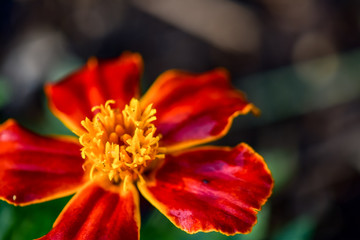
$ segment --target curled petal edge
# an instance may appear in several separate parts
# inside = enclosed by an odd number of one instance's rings
[[[182,228],[174,219],[169,216],[167,211],[169,208],[166,204],[159,202],[156,198],[150,191],[147,187],[156,186],[156,182],[155,177],[157,173],[165,163],[164,161],[157,169],[152,172],[145,182],[138,182],[138,188],[142,194],[146,199],[172,222],[178,228],[191,234],[194,234],[200,232],[219,232],[225,235],[229,236],[241,233],[243,234],[247,234],[251,232],[253,227],[257,222],[257,217],[250,227],[246,230],[242,231],[233,231],[229,232],[218,229],[211,228],[207,229],[203,229],[189,230]],[[256,216],[271,195],[273,190],[274,182],[269,169],[261,156],[245,143],[241,143],[234,148],[239,147],[244,147],[248,149],[250,153],[254,155],[258,160],[263,163],[263,167],[264,173],[270,177],[271,182],[268,189],[268,193],[262,197],[258,203],[260,207],[252,208],[248,209]],[[193,149],[185,152],[189,152],[203,150],[211,150],[216,149],[228,151],[231,151],[233,148],[227,147],[222,147],[206,146]],[[186,151],[175,153],[172,155],[177,156],[181,154]]]

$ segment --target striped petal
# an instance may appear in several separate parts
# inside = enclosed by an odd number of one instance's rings
[[[61,240],[69,239],[78,240],[82,239],[91,240],[117,240],[121,239],[132,240],[139,240],[140,221],[138,192],[132,184],[128,186],[127,190],[113,186],[109,186],[104,188],[95,182],[91,182],[86,186],[73,197],[64,209],[56,221],[52,230],[46,235],[39,239],[44,240]]]
[[[192,74],[173,70],[166,72],[159,77],[143,98],[142,101],[144,107],[153,102],[153,106],[157,111],[156,115],[157,119],[154,123],[162,136],[162,143],[170,152],[217,139],[226,134],[230,127],[233,118],[240,114],[245,114],[252,110],[256,109],[252,104],[247,101],[242,93],[232,88],[229,79],[227,72],[223,69],[217,69],[203,74]]]
[[[59,82],[54,84],[50,84],[46,86],[45,91],[49,100],[49,106],[53,113],[71,129],[77,131],[82,129],[80,122],[87,117],[91,119],[95,114],[91,111],[92,107],[102,104],[111,99],[116,101],[116,107],[121,109],[129,102],[132,97],[138,97],[140,93],[139,88],[140,74],[141,76],[143,65],[141,55],[126,52],[117,59],[103,62],[99,62],[95,59],[90,59],[86,66]]]
[[[20,127],[14,120],[9,120],[0,126],[0,198],[14,205],[25,205],[49,200],[69,195],[73,193],[82,186],[86,179],[82,168],[83,160],[80,155],[80,147],[76,140],[68,138],[61,138],[45,137],[37,135]]]
[[[271,175],[261,156],[257,155],[247,144],[241,144],[234,148],[205,147],[183,152],[175,155],[168,154],[162,166],[148,177],[145,183],[139,183],[138,188],[145,197],[178,227],[190,233],[201,231],[207,232],[212,231],[218,231],[225,234],[248,233],[256,222],[256,216],[257,212],[265,202],[271,193],[273,184]]]

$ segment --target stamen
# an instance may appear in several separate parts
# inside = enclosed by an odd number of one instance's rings
[[[115,108],[111,108],[111,104],[115,104],[115,100],[109,100],[103,105],[93,107],[92,112],[98,111],[92,121],[87,118],[81,122],[86,132],[79,136],[79,141],[82,146],[81,155],[85,160],[83,167],[86,171],[90,167],[89,173],[91,179],[100,174],[107,174],[109,180],[115,184],[123,183],[125,188],[126,182],[139,179],[143,181],[142,173],[156,160],[164,158],[165,149],[159,146],[160,135],[156,135],[156,127],[152,122],[156,120],[156,111],[151,104],[142,109],[139,100],[133,98],[127,106],[121,111]]]

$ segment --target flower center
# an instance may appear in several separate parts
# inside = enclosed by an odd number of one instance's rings
[[[160,135],[155,136],[156,128],[152,122],[156,119],[155,115],[156,111],[151,104],[145,108],[141,108],[140,103],[137,99],[133,98],[127,106],[121,111],[118,109],[113,109],[110,105],[116,102],[113,100],[109,100],[103,105],[94,107],[92,111],[98,111],[92,121],[87,118],[81,122],[82,126],[87,130],[79,138],[80,144],[83,146],[81,150],[81,155],[85,160],[83,167],[85,171],[90,166],[90,179],[99,174],[107,174],[110,181],[116,184],[129,180],[133,181],[139,178],[143,172],[159,159],[164,158],[165,149],[159,146]]]

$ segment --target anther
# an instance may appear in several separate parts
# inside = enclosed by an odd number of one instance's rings
[[[92,121],[87,118],[81,122],[86,132],[79,136],[79,141],[82,146],[81,152],[81,156],[86,160],[83,167],[86,171],[90,166],[90,178],[94,178],[98,174],[106,174],[109,180],[116,184],[120,182],[133,181],[139,178],[143,179],[141,175],[152,162],[158,159],[164,158],[165,149],[159,146],[160,136],[155,136],[156,128],[152,122],[156,119],[155,115],[156,111],[150,104],[145,108],[141,108],[140,102],[133,98],[128,105],[125,106],[124,110],[114,109],[110,106],[116,102],[112,100],[107,101],[104,105],[93,107],[91,111],[97,111]]]

